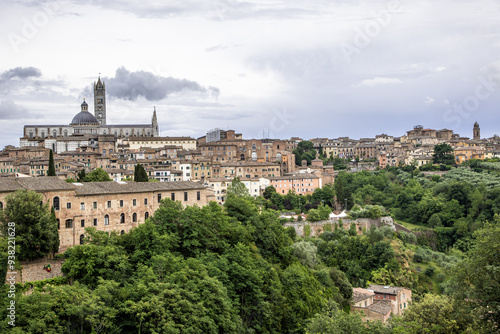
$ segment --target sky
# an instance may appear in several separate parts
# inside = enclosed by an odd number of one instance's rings
[[[367,138],[383,133],[395,136],[403,135],[417,125],[435,129],[451,129],[463,136],[471,137],[474,121],[480,124],[482,138],[499,134],[500,87],[500,2],[495,0],[390,1],[324,0],[272,0],[268,1],[200,0],[143,1],[129,0],[61,0],[57,1],[1,0],[0,8],[0,148],[10,144],[18,147],[24,124],[69,124],[85,98],[93,111],[93,83],[99,76],[106,83],[107,124],[151,123],[152,109],[156,108],[162,136],[189,136],[197,138],[214,128],[234,129],[246,139],[267,137],[284,139],[296,136],[306,139],[321,137]]]

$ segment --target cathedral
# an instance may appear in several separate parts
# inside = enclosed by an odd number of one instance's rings
[[[90,146],[97,145],[100,137],[114,137],[116,139],[122,139],[132,137],[159,137],[159,128],[155,109],[154,108],[151,124],[121,124],[115,125],[107,124],[106,113],[106,105],[105,84],[99,77],[97,82],[94,82],[94,114],[88,111],[88,103],[84,100],[82,103],[80,112],[75,115],[69,125],[25,125],[23,136],[20,140],[20,147],[33,146],[40,146],[51,149],[56,153],[71,151],[83,146]]]

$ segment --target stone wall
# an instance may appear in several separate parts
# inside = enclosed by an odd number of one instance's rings
[[[40,259],[39,260],[29,261],[21,261],[22,270],[17,271],[16,279],[16,283],[23,283],[37,281],[63,276],[61,269],[64,259]],[[43,267],[48,264],[50,264],[51,270],[49,273]]]
[[[384,226],[388,226],[395,230],[396,228],[392,217],[388,216],[386,217],[382,217],[377,219],[359,218],[355,220],[347,219],[342,219],[343,225],[343,229],[349,230],[351,225],[355,223],[357,234],[361,235],[372,226],[380,227]],[[290,226],[294,227],[297,235],[303,237],[304,235],[304,226],[309,225],[311,229],[311,233],[310,236],[318,236],[323,233],[326,225],[331,225],[332,232],[338,224],[338,220],[334,220],[328,220],[316,222],[295,222],[285,223],[284,226],[285,228]]]
[[[402,231],[408,233],[414,233],[411,230],[399,224],[395,223],[394,224],[397,232],[398,232]]]

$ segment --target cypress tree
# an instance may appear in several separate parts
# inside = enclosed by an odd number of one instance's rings
[[[144,168],[141,164],[137,164],[135,167],[134,174],[134,181],[137,182],[148,182],[149,180],[147,173]]]
[[[47,176],[56,176],[55,166],[53,156],[53,152],[54,151],[50,150],[49,155],[49,164],[48,169]]]

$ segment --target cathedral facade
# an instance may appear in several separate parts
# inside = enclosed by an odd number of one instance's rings
[[[97,82],[94,82],[94,114],[90,113],[88,109],[88,105],[85,99],[82,103],[80,112],[74,116],[71,122],[67,125],[25,125],[23,135],[20,139],[20,147],[33,146],[40,146],[51,149],[56,153],[74,150],[79,147],[96,145],[100,137],[110,137],[114,136],[115,139],[122,139],[132,137],[159,137],[159,129],[156,112],[154,107],[151,124],[119,124],[115,125],[107,124],[106,113],[106,107],[105,84],[99,77]]]

